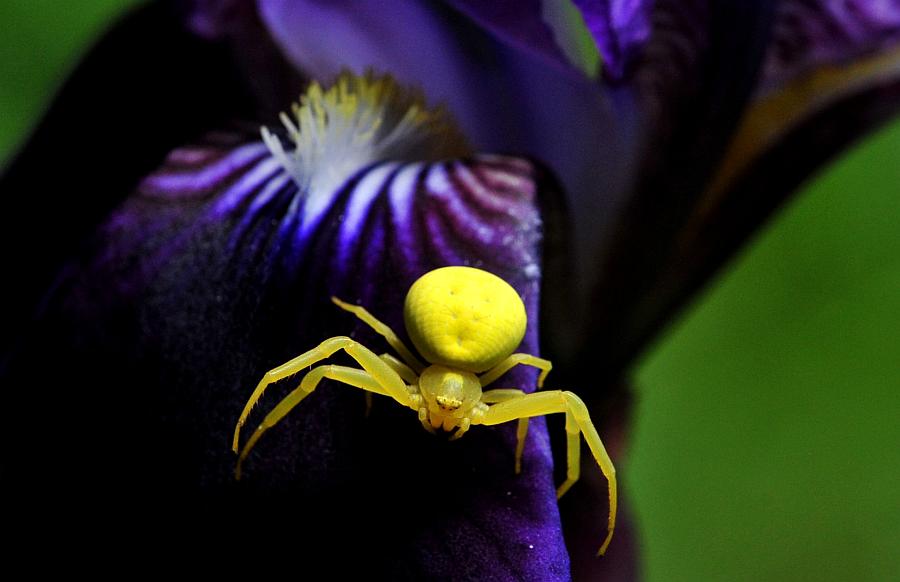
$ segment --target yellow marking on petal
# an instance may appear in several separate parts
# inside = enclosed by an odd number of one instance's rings
[[[791,81],[783,88],[761,97],[748,108],[727,151],[719,171],[705,194],[705,204],[696,212],[700,217],[705,216],[731,185],[765,149],[803,121],[840,99],[897,75],[900,71],[900,48],[885,53],[856,61],[849,64],[824,66]]]
[[[371,73],[361,76],[344,71],[327,90],[317,82],[311,83],[306,92],[291,108],[291,114],[282,113],[280,119],[295,149],[286,152],[281,139],[264,126],[261,130],[262,138],[270,150],[306,194],[320,192],[330,194],[356,172],[372,164],[382,161],[434,161],[471,155],[470,150],[448,112],[442,107],[428,108],[421,92],[398,85],[391,76],[377,76]]]

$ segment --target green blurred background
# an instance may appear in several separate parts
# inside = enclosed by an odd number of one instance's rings
[[[639,396],[630,454],[619,472],[641,522],[646,580],[899,580],[900,576],[900,324],[900,124],[898,120],[870,136],[811,179],[793,201],[706,290],[644,357],[633,373]],[[95,0],[65,3],[54,0],[1,0],[0,5],[0,165],[4,164],[31,128],[68,71],[90,43],[118,13],[138,0]]]

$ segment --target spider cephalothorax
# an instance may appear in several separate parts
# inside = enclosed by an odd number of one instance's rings
[[[358,362],[362,369],[335,365],[314,366],[302,379],[298,388],[287,395],[265,418],[240,451],[235,473],[240,478],[242,464],[262,434],[275,425],[318,386],[324,377],[391,398],[416,411],[423,426],[432,433],[437,429],[454,432],[452,440],[463,436],[473,424],[494,425],[518,419],[515,469],[518,474],[530,417],[556,413],[566,413],[567,453],[567,480],[556,490],[559,498],[579,479],[580,437],[582,433],[609,484],[610,511],[607,536],[598,553],[604,553],[613,535],[617,505],[615,470],[583,402],[573,392],[554,390],[528,394],[518,389],[504,388],[484,389],[518,363],[540,368],[537,388],[541,388],[552,363],[532,355],[513,352],[524,336],[527,320],[523,302],[512,287],[492,273],[469,267],[446,267],[426,273],[411,286],[404,305],[405,324],[413,344],[429,365],[423,364],[387,325],[377,320],[366,309],[331,298],[340,307],[354,314],[386,339],[401,358],[388,354],[378,355],[349,337],[339,336],[324,340],[319,346],[266,373],[247,402],[234,430],[233,449],[239,451],[240,429],[268,385],[298,373],[342,349]]]

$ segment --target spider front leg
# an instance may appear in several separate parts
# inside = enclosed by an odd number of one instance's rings
[[[483,393],[481,401],[486,404],[490,404],[502,402],[515,398],[519,398],[526,395],[524,391],[517,389],[493,389]],[[515,454],[515,474],[520,474],[521,470],[521,461],[529,426],[528,416],[518,419],[517,436],[517,444]]]
[[[387,353],[383,353],[379,357],[398,374],[407,384],[415,386],[418,382],[418,376],[411,368],[391,354]]]
[[[280,421],[304,399],[314,391],[323,378],[328,378],[365,390],[367,394],[373,393],[390,396],[387,390],[370,374],[365,371],[343,366],[331,365],[323,365],[312,369],[301,381],[300,385],[279,402],[274,409],[270,411],[248,440],[240,454],[235,469],[235,478],[239,480],[243,463],[261,436]]]
[[[567,457],[568,464],[567,479],[558,490],[558,495],[562,495],[578,477],[579,445],[578,432],[582,433],[595,459],[609,484],[609,503],[610,509],[607,535],[597,554],[604,554],[613,536],[617,509],[617,486],[615,468],[590,418],[587,408],[581,399],[572,392],[555,390],[551,391],[529,394],[492,405],[484,415],[476,420],[478,424],[494,425],[519,419],[555,413],[566,413]]]
[[[513,353],[489,370],[483,373],[479,378],[483,386],[486,386],[498,379],[505,373],[516,365],[527,365],[535,367],[541,370],[538,378],[537,385],[538,389],[542,388],[545,380],[552,368],[552,363],[548,360],[524,353]]]
[[[452,441],[456,440],[462,437],[469,429],[471,425],[471,419],[468,417],[464,417],[461,421],[455,433],[451,436],[449,440]]]
[[[418,376],[411,368],[394,356],[388,353],[383,353],[379,357],[387,364],[409,385],[415,387],[418,382]],[[365,416],[368,417],[371,412],[372,404],[372,392],[365,392]]]
[[[295,374],[319,361],[329,357],[339,350],[343,350],[357,361],[385,390],[387,394],[404,406],[410,406],[410,393],[402,379],[394,369],[370,350],[349,337],[337,336],[324,341],[317,347],[267,372],[258,384],[244,408],[235,427],[232,449],[237,454],[239,447],[240,430],[245,423],[253,407],[260,399],[268,386]]]

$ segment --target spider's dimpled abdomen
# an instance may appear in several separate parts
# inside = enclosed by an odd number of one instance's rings
[[[404,309],[405,324],[413,344],[428,361],[477,373],[487,370],[512,353],[524,337],[527,320],[524,304],[516,291],[502,279],[485,271],[469,267],[444,267],[425,274],[413,284],[406,298]]]

